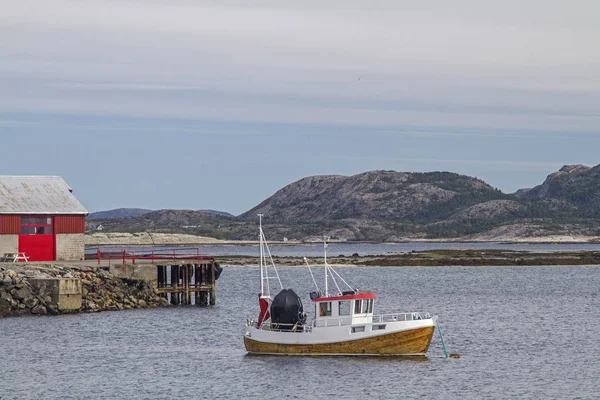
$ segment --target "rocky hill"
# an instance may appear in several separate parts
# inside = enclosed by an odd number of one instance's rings
[[[587,217],[597,218],[600,217],[600,165],[591,168],[583,165],[566,165],[556,172],[549,175],[545,181],[540,185],[530,189],[518,191],[514,196],[521,200],[539,201],[539,203],[551,207],[553,211],[570,216]]]
[[[140,216],[144,214],[152,211],[152,210],[136,208],[121,208],[109,210],[90,213],[87,217],[88,220],[101,219],[123,218]]]
[[[356,219],[383,221],[396,220],[429,221],[447,217],[464,208],[487,201],[505,199],[507,196],[479,179],[447,172],[415,173],[406,173],[390,171],[372,171],[348,177],[344,176],[317,176],[305,178],[283,188],[254,208],[239,217],[245,219],[254,219],[257,213],[267,214],[272,221],[316,221]]]
[[[123,218],[136,217],[153,212],[153,210],[136,208],[120,208],[116,209],[96,212],[91,213],[87,216],[87,220],[108,219]],[[233,217],[233,215],[229,213],[215,210],[206,209],[204,210],[197,210],[198,213],[205,213],[229,217]]]
[[[189,234],[231,240],[256,240],[257,213],[265,214],[264,223],[271,239],[315,240],[324,235],[340,240],[381,241],[397,241],[419,238],[441,239],[462,238],[473,240],[494,240],[495,235],[503,240],[510,240],[511,235],[532,237],[558,235],[600,236],[600,167],[566,166],[549,176],[544,183],[531,189],[521,190],[514,194],[506,194],[476,178],[447,172],[411,173],[389,171],[373,171],[351,176],[328,175],[308,177],[288,185],[255,207],[237,217],[217,214],[209,211],[174,210],[160,210],[129,218],[106,219],[91,221],[87,226],[91,231],[100,223],[106,232],[153,232]]]

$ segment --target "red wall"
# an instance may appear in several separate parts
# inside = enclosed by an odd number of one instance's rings
[[[0,234],[20,234],[20,216],[16,215],[0,215]]]
[[[21,234],[21,215],[0,215],[0,234],[8,234],[19,235],[19,243],[18,251],[26,253],[30,261],[51,261],[55,259],[55,234],[83,234],[85,231],[85,215],[63,215],[53,216],[53,229],[52,234]]]
[[[55,234],[85,233],[85,215],[61,215],[54,217],[54,230]]]
[[[85,233],[85,216],[81,215],[61,215],[57,216],[54,216],[54,233],[58,234],[81,233]],[[0,215],[0,234],[20,234],[21,215]]]

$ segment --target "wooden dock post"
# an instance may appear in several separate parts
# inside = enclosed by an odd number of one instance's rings
[[[211,306],[216,304],[216,288],[215,279],[216,275],[215,266],[215,262],[216,261],[212,260],[211,265],[211,275],[210,273],[211,279],[210,302]]]
[[[216,305],[216,263],[214,259],[210,257],[199,258],[195,261],[181,261],[177,264],[169,264],[156,265],[157,276],[156,279],[157,288],[160,295],[168,300],[171,305],[189,305],[194,304],[198,306]]]
[[[202,306],[206,306],[207,304],[207,293],[203,291],[200,291],[199,296],[199,303],[196,305]],[[200,283],[201,287],[205,285],[206,281],[205,276],[205,264],[203,263],[204,264],[200,264]]]
[[[174,305],[178,305],[179,304],[178,299],[178,292],[177,292],[179,284],[179,278],[178,274],[179,270],[179,266],[177,265],[172,265],[171,268],[171,289],[170,291],[171,299],[170,303]]]

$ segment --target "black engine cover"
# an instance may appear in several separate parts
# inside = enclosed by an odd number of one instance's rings
[[[305,315],[303,311],[303,306],[300,297],[291,289],[284,289],[275,296],[272,302],[270,310],[271,316],[271,320],[273,324],[282,324],[281,329],[287,328],[291,329],[294,324],[303,323],[304,321]]]

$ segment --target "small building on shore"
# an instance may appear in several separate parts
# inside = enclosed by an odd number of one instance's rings
[[[89,213],[73,194],[72,190],[62,178],[57,176],[0,176],[0,256],[6,253],[24,253],[29,261],[81,260],[84,256],[84,250],[85,216]]]

